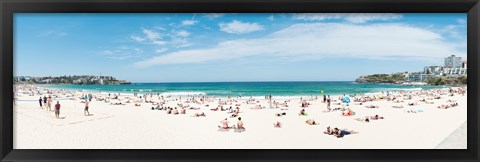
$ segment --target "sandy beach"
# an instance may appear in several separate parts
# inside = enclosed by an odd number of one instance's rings
[[[192,97],[165,96],[147,95],[147,100],[155,103],[146,103],[144,98],[122,95],[115,99],[113,95],[93,93],[93,98],[89,105],[90,116],[84,116],[84,104],[80,98],[86,92],[74,91],[58,91],[50,89],[53,94],[44,94],[47,89],[37,89],[40,94],[30,92],[25,88],[18,88],[14,109],[14,149],[434,149],[467,120],[467,94],[463,95],[456,91],[467,89],[463,88],[453,88],[454,92],[450,93],[448,89],[440,89],[383,94],[349,97],[352,102],[348,104],[342,103],[342,95],[332,96],[331,111],[327,111],[327,104],[322,102],[324,96],[291,96],[273,97],[271,102],[287,103],[288,108],[281,105],[270,108],[270,101],[261,96],[253,98],[232,96],[231,98],[210,96],[202,102],[196,96],[197,103],[192,102]],[[219,106],[219,100],[226,103],[223,109],[240,107],[238,116],[242,118],[245,127],[245,131],[225,130],[218,127],[226,117],[231,125],[237,124],[238,117],[230,118],[232,113],[210,110]],[[60,119],[55,118],[54,112],[39,107],[38,98],[52,95],[53,106],[58,100],[61,104]],[[328,126],[335,128],[353,130],[360,133],[347,135],[341,138],[323,133]],[[180,112],[180,104],[186,107],[186,114],[167,114],[166,110],[151,109],[160,102],[164,102],[163,107],[177,107]],[[378,115],[385,118],[363,123],[355,119]],[[342,110],[333,111],[334,108],[349,108],[356,113],[351,116],[342,116]],[[457,103],[458,106],[445,109],[437,108],[438,106]],[[318,125],[308,125],[305,121],[313,118]],[[206,117],[192,117],[197,113],[205,112]],[[308,116],[299,115],[300,109],[305,109]],[[282,123],[281,128],[275,128],[274,123],[278,121]],[[375,98],[370,101],[354,101],[356,99]],[[378,108],[366,108],[367,104],[380,107]],[[302,99],[309,107],[302,108]],[[265,108],[255,109],[258,104]],[[120,102],[126,105],[111,105]],[[277,113],[286,113],[278,118]],[[395,108],[391,106],[403,106],[403,108]],[[413,106],[408,105],[415,102]]]

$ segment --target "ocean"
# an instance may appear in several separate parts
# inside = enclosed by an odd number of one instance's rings
[[[389,84],[372,84],[358,83],[350,81],[328,81],[318,81],[314,82],[226,82],[182,83],[135,83],[124,85],[68,85],[64,84],[54,85],[42,85],[41,87],[60,89],[79,90],[89,93],[118,93],[127,95],[131,95],[134,93],[144,94],[151,93],[159,93],[165,96],[171,95],[174,96],[198,95],[221,96],[263,96],[267,95],[278,96],[301,96],[322,95],[322,90],[325,95],[340,95],[344,94],[348,95],[378,93],[384,91],[410,91],[437,88],[443,88],[445,87],[433,86],[413,86]]]

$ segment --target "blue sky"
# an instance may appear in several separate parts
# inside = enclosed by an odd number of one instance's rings
[[[134,82],[192,82],[257,81],[352,81],[360,75],[406,71],[421,71],[426,65],[443,65],[443,58],[453,54],[460,56],[466,61],[466,14],[339,14],[335,13],[263,14],[130,14],[25,14],[15,14],[14,46],[15,74],[25,76],[98,75],[108,75]]]

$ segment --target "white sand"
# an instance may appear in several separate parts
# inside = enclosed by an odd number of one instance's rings
[[[415,106],[406,106],[408,99],[403,103],[393,103],[386,101],[378,101],[368,102],[363,105],[379,105],[381,108],[369,109],[359,105],[349,105],[356,112],[355,116],[342,117],[340,111],[326,112],[326,104],[320,102],[320,98],[315,101],[309,101],[312,105],[305,109],[310,116],[299,116],[300,105],[299,97],[292,98],[288,110],[272,109],[268,108],[259,110],[250,109],[254,104],[241,103],[241,116],[246,128],[246,132],[238,133],[233,131],[221,132],[217,126],[219,122],[230,115],[225,111],[212,111],[208,109],[216,107],[218,102],[211,103],[209,108],[191,103],[189,105],[203,108],[199,110],[187,110],[187,115],[171,115],[162,110],[151,110],[152,104],[142,103],[142,107],[136,107],[131,103],[125,106],[111,105],[101,101],[94,101],[90,103],[90,112],[94,116],[83,116],[84,105],[78,100],[60,100],[62,107],[60,116],[66,119],[55,119],[53,112],[48,112],[38,106],[38,96],[30,96],[26,94],[19,94],[18,100],[33,100],[31,101],[17,101],[14,110],[14,149],[220,149],[224,148],[233,149],[363,149],[433,149],[467,120],[467,95],[443,96],[433,104],[418,102],[419,98],[414,98],[419,105]],[[360,132],[359,134],[346,135],[343,139],[322,133],[327,126],[343,128]],[[377,114],[386,118],[381,120],[374,120],[369,123],[363,123],[353,119],[360,117],[372,116]],[[439,109],[435,106],[448,103],[448,99],[456,100],[460,106],[448,109]],[[425,112],[413,113],[406,113],[405,110],[411,108],[421,109]],[[314,118],[319,125],[306,125],[305,120]],[[190,117],[197,112],[205,112],[208,117]],[[273,128],[274,121],[280,121],[284,124],[282,128]],[[275,117],[275,113],[287,112],[285,117]],[[404,109],[394,109],[391,105],[404,105]],[[260,105],[269,107],[267,101],[262,99]],[[228,118],[231,124],[237,123],[237,118]],[[170,106],[175,106],[176,102],[168,102]],[[249,99],[244,97],[240,102]],[[332,108],[339,107],[332,104]],[[276,100],[282,102],[285,100]]]

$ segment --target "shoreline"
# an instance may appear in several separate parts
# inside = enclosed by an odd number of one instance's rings
[[[242,96],[243,97],[252,97],[254,98],[263,97],[266,95],[271,95],[275,98],[276,97],[284,98],[301,97],[321,96],[326,95],[338,96],[341,95],[355,96],[376,95],[389,92],[414,91],[428,90],[421,87],[414,88],[408,89],[409,88],[401,89],[397,88],[394,90],[376,91],[361,93],[339,93],[341,92],[333,93],[328,93],[320,94],[320,90],[318,94],[298,94],[284,95],[286,94],[278,95],[267,94],[259,95],[213,95],[207,94],[210,92],[202,91],[163,91],[143,90],[141,89],[137,91],[126,91],[104,90],[84,89],[72,88],[68,88],[50,87],[48,86],[65,85],[76,85],[74,84],[26,84],[34,87],[61,90],[66,90],[84,93],[101,94],[117,94],[129,96],[133,96],[135,94],[159,94],[165,96],[179,96],[192,97],[211,96],[224,98],[229,96],[234,97]],[[438,89],[459,88],[466,87],[466,85],[458,86],[449,86],[441,85],[443,86],[423,85],[429,87],[434,87],[428,89]],[[390,85],[403,86],[407,87],[412,85],[407,85],[384,83],[357,83],[360,84],[383,84]],[[85,85],[88,86],[112,86],[110,85]],[[343,82],[355,82],[353,81],[340,81]],[[216,83],[215,81],[210,83]],[[222,89],[217,91],[223,91]],[[135,83],[131,83],[134,85]]]

